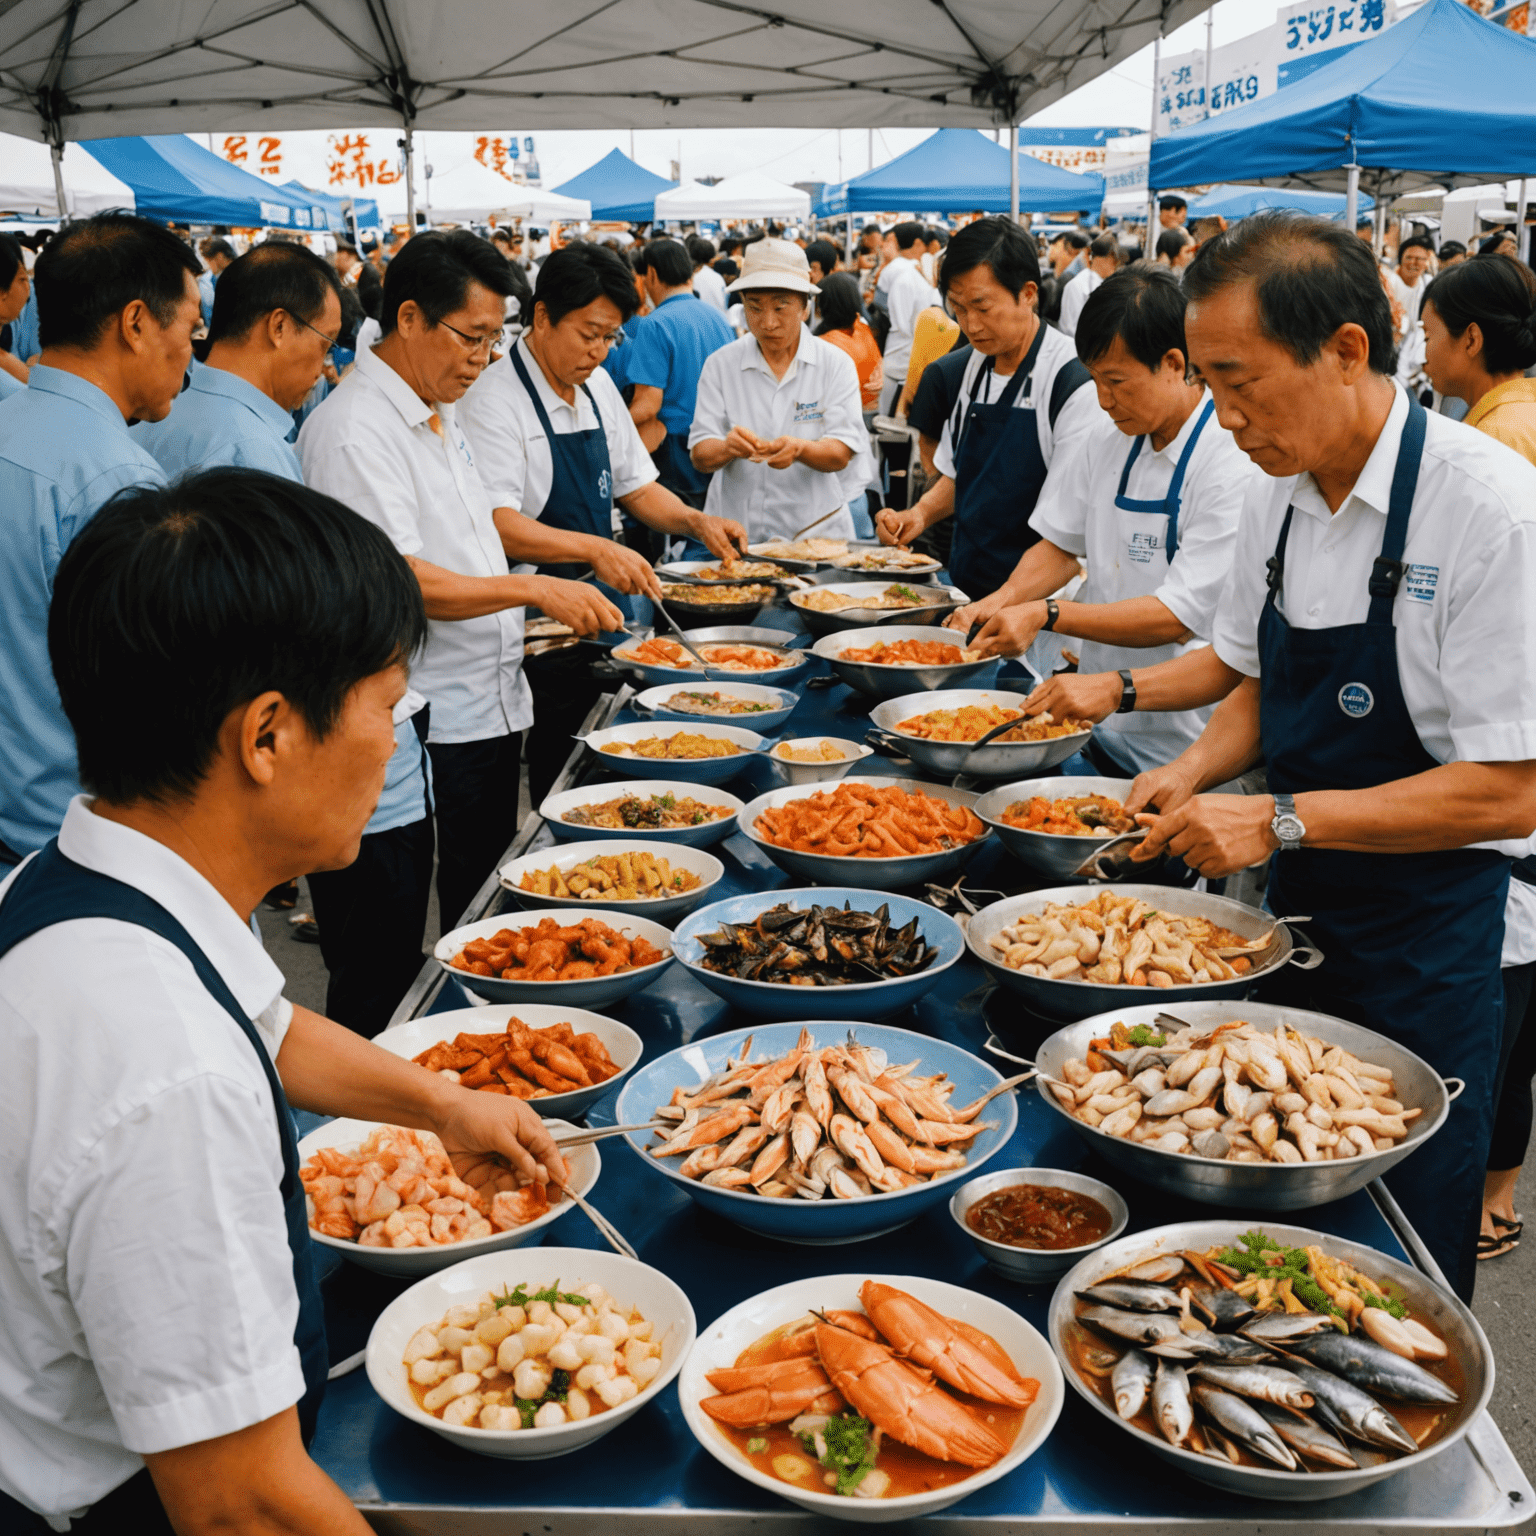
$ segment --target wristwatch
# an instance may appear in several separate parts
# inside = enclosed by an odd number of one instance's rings
[[[1042,631],[1054,631],[1059,618],[1059,606],[1056,600],[1052,598],[1046,598],[1047,618],[1042,627]]]
[[[1135,710],[1137,697],[1137,691],[1129,669],[1121,669],[1118,674],[1122,683],[1122,694],[1115,713],[1128,713]]]
[[[1281,851],[1295,851],[1301,848],[1307,830],[1296,812],[1295,799],[1293,795],[1282,793],[1274,793],[1275,814],[1270,825],[1279,842]]]

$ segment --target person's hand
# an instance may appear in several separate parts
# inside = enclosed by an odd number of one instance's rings
[[[747,555],[748,537],[745,529],[736,521],[692,510],[687,521],[687,532],[691,538],[704,544],[715,557],[723,561],[732,561]]]
[[[733,425],[724,441],[727,450],[733,458],[756,461],[762,451],[763,443],[754,433],[738,425]]]
[[[570,1179],[569,1167],[535,1110],[522,1100],[462,1088],[446,1097],[444,1115],[434,1127],[460,1178],[490,1200],[495,1193],[553,1180],[562,1186]]]
[[[1274,814],[1272,798],[1264,796],[1209,794],[1194,796],[1174,811],[1155,817],[1137,816],[1138,822],[1149,827],[1148,836],[1132,848],[1132,859],[1139,862],[1149,861],[1166,853],[1178,857],[1205,878],[1220,878],[1265,861],[1279,844],[1270,824]]]
[[[808,440],[798,437],[789,436],[776,438],[762,444],[757,459],[773,469],[784,470],[798,462],[804,449],[808,444]]]
[[[1005,599],[1001,593],[994,593],[985,598],[966,605],[952,612],[944,621],[944,627],[954,629],[962,633],[969,633],[974,625],[984,625],[1005,606]]]
[[[970,648],[988,656],[1018,656],[1026,652],[1048,617],[1044,601],[1032,601],[1003,608],[993,614],[971,643]]]
[[[926,521],[921,513],[914,508],[903,510],[887,508],[880,511],[876,519],[876,531],[881,543],[890,546],[905,547],[925,531]]]
[[[537,606],[546,614],[569,627],[578,636],[589,637],[605,631],[615,631],[622,627],[624,620],[622,612],[594,586],[587,583],[549,577],[535,578],[538,582]]]
[[[1082,719],[1096,724],[1116,711],[1123,691],[1118,673],[1083,674],[1061,673],[1046,680],[1026,698],[1022,707],[1025,716],[1034,716],[1049,711],[1055,720]]]
[[[590,563],[599,580],[618,591],[630,594],[644,594],[655,599],[662,596],[661,583],[654,570],[643,556],[613,539],[593,539]]]
[[[1176,758],[1175,762],[1140,773],[1135,779],[1125,801],[1126,813],[1134,815],[1149,808],[1165,814],[1174,811],[1190,800],[1198,792],[1198,783],[1192,774]]]

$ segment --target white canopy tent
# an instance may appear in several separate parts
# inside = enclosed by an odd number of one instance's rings
[[[49,145],[8,134],[0,134],[0,218],[47,222],[61,217]],[[109,209],[134,209],[135,199],[132,190],[77,144],[66,145],[61,165],[68,217],[78,217]]]
[[[543,222],[584,220],[590,217],[590,202],[514,182],[472,157],[462,139],[457,136],[423,134],[416,170],[430,172],[423,181],[425,197],[418,186],[417,206],[435,223],[477,223],[491,217],[532,219]],[[408,213],[405,184],[399,183],[380,190],[386,216],[402,217]]]
[[[627,0],[559,12],[540,0],[206,0],[192,6],[156,0],[9,0],[0,47],[0,129],[44,137],[56,147],[74,139],[241,127],[316,128],[385,121],[401,125],[409,168],[414,129],[467,129],[520,118],[558,128],[761,126],[1010,126],[1088,81],[1206,8],[1206,0],[849,0],[830,10],[822,0],[778,0],[768,9],[738,0]]]
[[[808,193],[791,185],[777,181],[761,172],[753,171],[724,179],[713,186],[691,181],[655,197],[654,214],[657,221],[696,221],[727,219],[809,218],[811,200]]]

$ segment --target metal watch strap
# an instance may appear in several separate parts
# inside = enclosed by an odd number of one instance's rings
[[[1301,847],[1305,832],[1305,828],[1297,813],[1294,795],[1282,792],[1272,792],[1275,808],[1275,814],[1270,824],[1283,851],[1295,851]]]
[[[1121,669],[1118,674],[1122,683],[1122,695],[1115,713],[1130,713],[1136,708],[1137,692],[1130,669]]]

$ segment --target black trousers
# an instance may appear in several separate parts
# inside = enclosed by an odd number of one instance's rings
[[[1533,1120],[1532,1079],[1536,1072],[1536,988],[1536,963],[1504,968],[1506,1008],[1500,1082],[1487,1168],[1495,1173],[1522,1167],[1530,1139]]]
[[[438,850],[437,888],[442,932],[456,927],[479,888],[496,867],[517,830],[521,751],[521,737],[517,733],[467,743],[427,743],[432,766]],[[542,721],[533,734],[542,732]]]
[[[528,734],[527,750],[532,808],[536,811],[563,768],[575,745],[573,738],[606,685],[591,675],[591,649],[579,646],[524,659],[524,671],[532,694],[535,724]]]
[[[172,1528],[146,1467],[89,1508],[84,1516],[71,1522],[71,1536],[175,1536]],[[5,1494],[0,1493],[0,1530],[8,1536],[52,1536],[52,1529],[45,1520]]]

